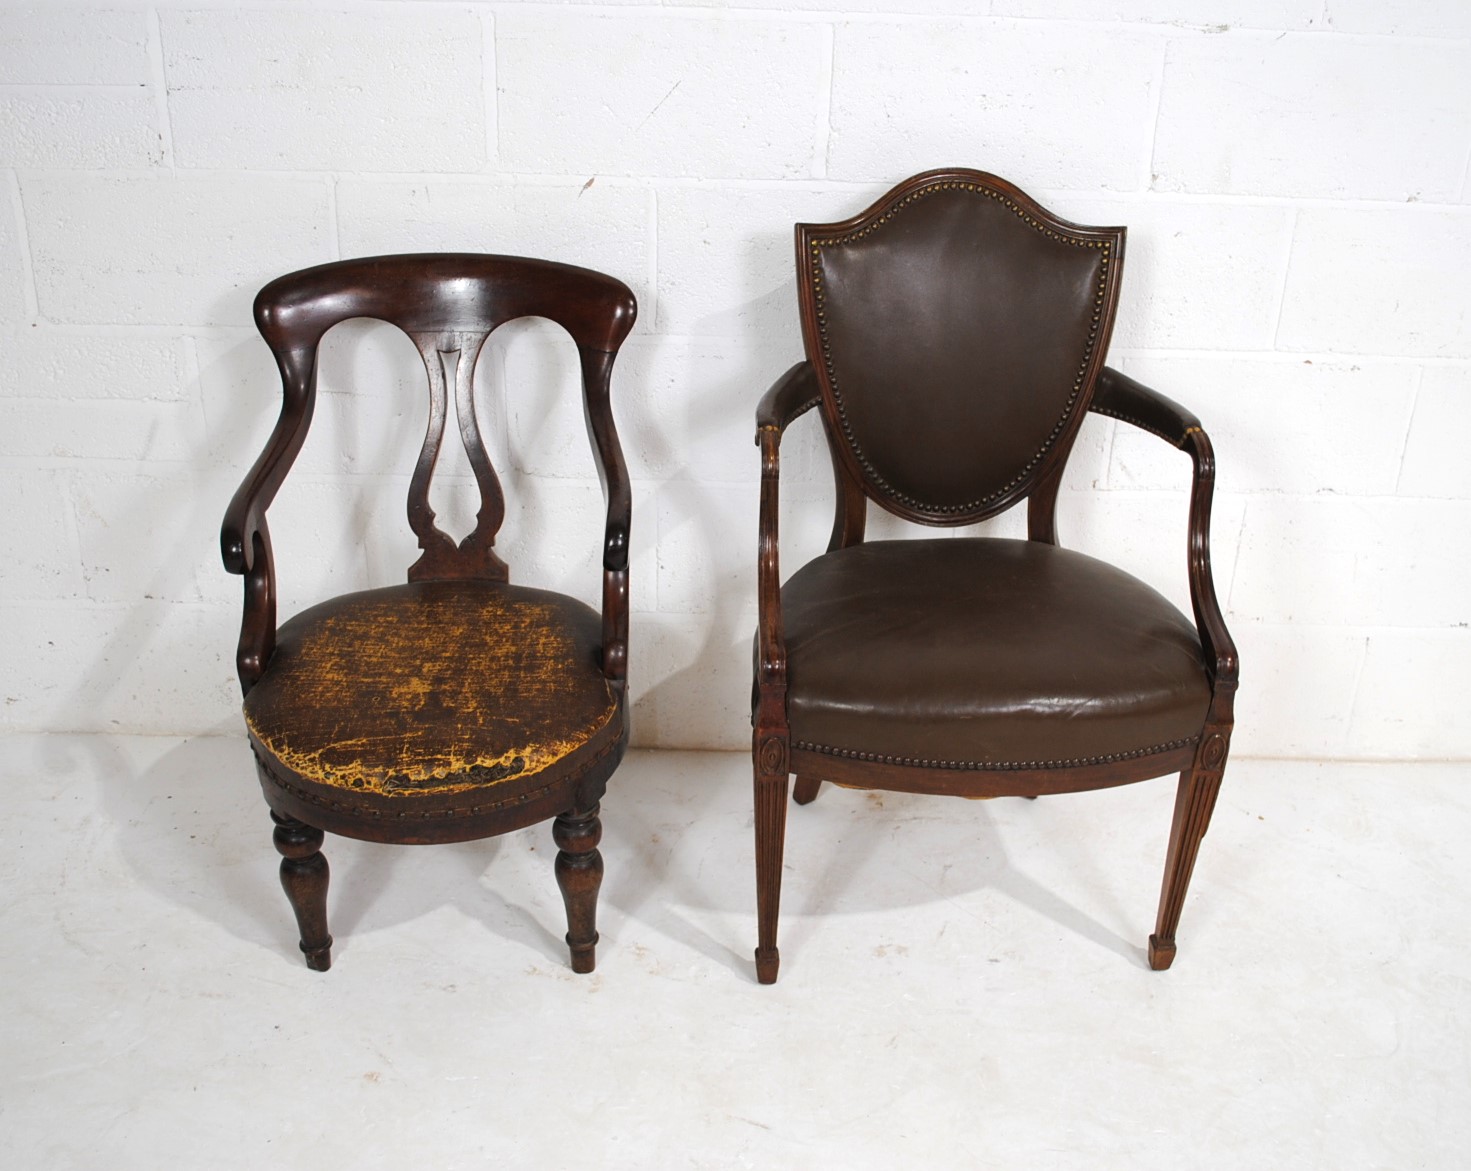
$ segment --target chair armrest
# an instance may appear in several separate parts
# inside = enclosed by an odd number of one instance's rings
[[[1167,397],[1107,367],[1101,374],[1090,410],[1128,422],[1189,453],[1194,466],[1187,540],[1188,572],[1192,606],[1204,655],[1218,691],[1234,691],[1239,675],[1238,653],[1222,616],[1213,581],[1210,552],[1210,525],[1215,469],[1213,447],[1197,416]]]
[[[1185,448],[1190,434],[1201,429],[1200,421],[1196,416],[1174,401],[1113,369],[1105,368],[1100,374],[1090,410],[1100,414],[1122,420],[1149,432],[1180,448]]]
[[[758,591],[757,681],[763,707],[780,703],[780,717],[784,723],[786,666],[780,598],[779,539],[779,450],[782,432],[791,422],[820,402],[820,394],[811,363],[803,361],[791,367],[763,395],[756,410],[756,442],[762,453],[757,571]]]
[[[602,632],[602,671],[611,681],[626,682],[629,632],[629,567],[632,501],[632,490],[611,407],[611,373],[617,352],[585,348],[580,350],[584,393],[585,418],[606,503],[606,515],[603,545]]]
[[[774,429],[779,435],[794,420],[820,402],[820,391],[810,362],[803,361],[794,365],[781,376],[762,397],[757,407],[756,418],[759,445],[761,432]]]
[[[1237,650],[1226,626],[1219,606],[1213,579],[1210,551],[1210,522],[1214,484],[1214,459],[1213,448],[1206,432],[1196,424],[1188,432],[1186,443],[1194,466],[1188,530],[1188,569],[1192,606],[1206,659],[1219,693],[1226,685],[1233,691],[1240,675]]]
[[[266,512],[299,452],[309,428],[314,408],[316,381],[315,348],[311,352],[295,351],[277,356],[283,380],[283,408],[267,444],[228,505],[220,533],[222,559],[228,572],[244,576],[244,612],[237,654],[237,672],[244,692],[248,692],[263,672],[275,646],[276,620],[276,580]]]

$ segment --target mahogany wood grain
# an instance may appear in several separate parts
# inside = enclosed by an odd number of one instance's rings
[[[596,904],[601,876],[599,803],[627,745],[628,559],[633,496],[612,413],[610,390],[614,360],[637,315],[634,296],[619,280],[589,270],[526,258],[447,253],[373,257],[318,266],[272,280],[255,299],[255,321],[277,360],[283,405],[271,437],[229,505],[220,534],[225,567],[244,578],[244,610],[236,660],[259,781],[275,822],[283,885],[295,914],[308,967],[324,971],[331,965],[324,831],[380,842],[427,844],[474,840],[554,819],[555,874],[566,905],[572,967],[586,973],[595,966]],[[318,344],[330,327],[355,316],[387,321],[409,335],[423,359],[429,391],[429,423],[410,481],[407,514],[422,553],[406,574],[410,585],[330,599],[277,628],[277,589],[267,512],[305,439],[316,405]],[[588,436],[605,494],[601,615],[564,596],[512,586],[494,543],[507,511],[503,490],[487,453],[474,403],[475,363],[489,334],[502,324],[529,315],[562,324],[579,352]],[[439,528],[428,495],[451,412],[475,478],[479,507],[474,530],[458,543]],[[542,729],[531,744],[514,739],[516,729]]]
[[[1231,737],[1239,661],[1214,592],[1209,539],[1215,461],[1209,440],[1196,418],[1167,398],[1103,366],[1103,353],[1118,301],[1124,230],[1085,227],[1057,219],[1008,182],[979,171],[931,171],[906,181],[865,211],[841,223],[796,225],[800,312],[808,361],[793,367],[764,395],[756,415],[761,467],[757,577],[758,620],[753,723],[758,930],[757,975],[763,984],[776,980],[780,959],[776,943],[789,775],[796,774],[795,801],[804,806],[816,797],[824,780],[851,787],[966,797],[1035,796],[1106,788],[1175,773],[1181,774],[1156,927],[1149,945],[1150,966],[1167,969],[1176,954],[1175,934],[1199,847],[1215,803]],[[1083,414],[1090,409],[1147,429],[1190,455],[1193,469],[1186,564],[1197,635],[1210,691],[1209,705],[1197,733],[1161,748],[1043,767],[1004,766],[938,767],[884,762],[871,753],[818,751],[793,742],[788,709],[789,680],[779,550],[780,443],[784,429],[812,407],[818,405],[835,470],[835,520],[829,553],[863,543],[867,501],[927,526],[969,524],[1025,500],[1029,541],[1057,546],[1056,501],[1069,452]],[[1035,457],[1024,476],[981,506],[948,510],[905,501],[884,485],[846,434],[837,395],[831,289],[825,282],[821,248],[892,230],[899,212],[933,189],[998,201],[1047,238],[1106,253],[1092,316],[1089,348],[1067,411],[1057,423],[1044,454]],[[889,324],[898,337],[920,307],[896,304]],[[978,671],[987,669],[986,646],[973,649]],[[918,372],[905,393],[918,394],[924,383]],[[986,240],[977,240],[973,254],[984,264]],[[943,744],[934,745],[933,758],[948,758]],[[905,248],[904,238],[892,235],[890,249]],[[894,407],[897,423],[907,405]]]

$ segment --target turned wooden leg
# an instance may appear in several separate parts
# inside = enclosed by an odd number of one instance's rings
[[[1176,952],[1175,935],[1200,843],[1208,827],[1219,790],[1228,748],[1227,733],[1208,732],[1203,739],[1192,768],[1180,776],[1155,933],[1150,936],[1148,952],[1150,967],[1155,970],[1166,970],[1172,965]]]
[[[591,973],[595,967],[595,949],[599,937],[596,928],[596,904],[603,873],[603,862],[597,847],[602,834],[597,804],[585,812],[573,811],[559,815],[553,824],[553,838],[559,849],[555,862],[555,874],[565,905],[569,929],[566,938],[570,951],[572,971],[579,973]]]
[[[323,831],[295,819],[272,811],[271,816],[276,826],[273,836],[275,847],[282,856],[280,879],[298,923],[301,950],[310,969],[323,972],[330,968],[332,939],[328,931],[326,910],[329,870],[326,857],[319,851],[324,839]]]
[[[782,874],[788,781],[785,741],[777,736],[764,738],[756,757],[754,784],[758,927],[758,946],[755,953],[758,981],[763,984],[774,983],[778,975],[779,957],[776,941]]]
[[[800,805],[810,804],[818,795],[822,782],[819,778],[809,775],[797,775],[793,790],[793,800]]]

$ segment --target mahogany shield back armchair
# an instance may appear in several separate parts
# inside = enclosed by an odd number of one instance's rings
[[[757,439],[762,454],[753,735],[760,981],[772,983],[778,972],[777,926],[789,777],[800,805],[814,800],[824,779],[854,787],[979,797],[1076,792],[1180,773],[1158,917],[1147,951],[1152,968],[1170,967],[1182,903],[1227,758],[1239,664],[1213,588],[1208,548],[1214,455],[1198,420],[1174,402],[1103,365],[1119,290],[1125,231],[1060,221],[1010,183],[979,171],[947,170],[915,175],[850,221],[796,226],[801,317],[807,357],[770,388],[757,409]],[[1144,429],[1189,455],[1194,467],[1186,561],[1194,624],[1155,590],[1109,564],[1057,546],[1055,503],[1065,463],[1085,412],[1090,410]],[[835,469],[836,513],[829,549],[782,583],[778,558],[779,447],[786,426],[818,407]],[[968,526],[1026,502],[1029,537],[864,541],[867,502],[925,526]]]
[[[583,973],[594,968],[596,900],[601,877],[599,802],[627,744],[628,555],[632,497],[608,397],[613,362],[636,317],[635,297],[620,281],[593,271],[539,260],[466,254],[378,256],[322,265],[274,279],[255,299],[255,321],[276,358],[283,384],[283,410],[267,445],[229,506],[221,532],[225,567],[244,577],[245,608],[237,656],[249,740],[272,819],[282,882],[296,916],[308,967],[330,967],[324,831],[384,843],[441,843],[484,838],[554,818],[555,873],[566,904],[572,968]],[[330,327],[357,316],[391,322],[411,338],[422,355],[430,391],[428,428],[409,488],[408,520],[422,553],[401,585],[334,597],[276,626],[276,580],[266,513],[306,436],[315,401],[319,342]],[[602,613],[559,593],[513,585],[493,545],[505,513],[503,493],[480,436],[472,385],[477,356],[493,329],[526,315],[548,318],[564,327],[579,351],[589,438],[605,491],[607,514],[602,553]],[[428,491],[451,405],[480,492],[475,530],[457,543],[436,526]]]

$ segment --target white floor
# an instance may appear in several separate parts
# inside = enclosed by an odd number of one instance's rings
[[[567,970],[548,828],[461,847],[382,847],[329,838],[335,968],[315,975],[301,964],[247,750],[242,741],[13,736],[4,743],[3,1021],[0,1025],[0,1164],[7,1168],[652,1168],[1466,1168],[1471,1140],[1471,911],[1471,767],[1233,762],[1198,866],[1172,972],[1150,973],[1141,951],[1152,924],[1174,782],[1061,798],[972,802],[834,790],[789,818],[781,983],[756,985],[748,764],[738,755],[634,752],[605,800],[599,971],[583,978]]]

